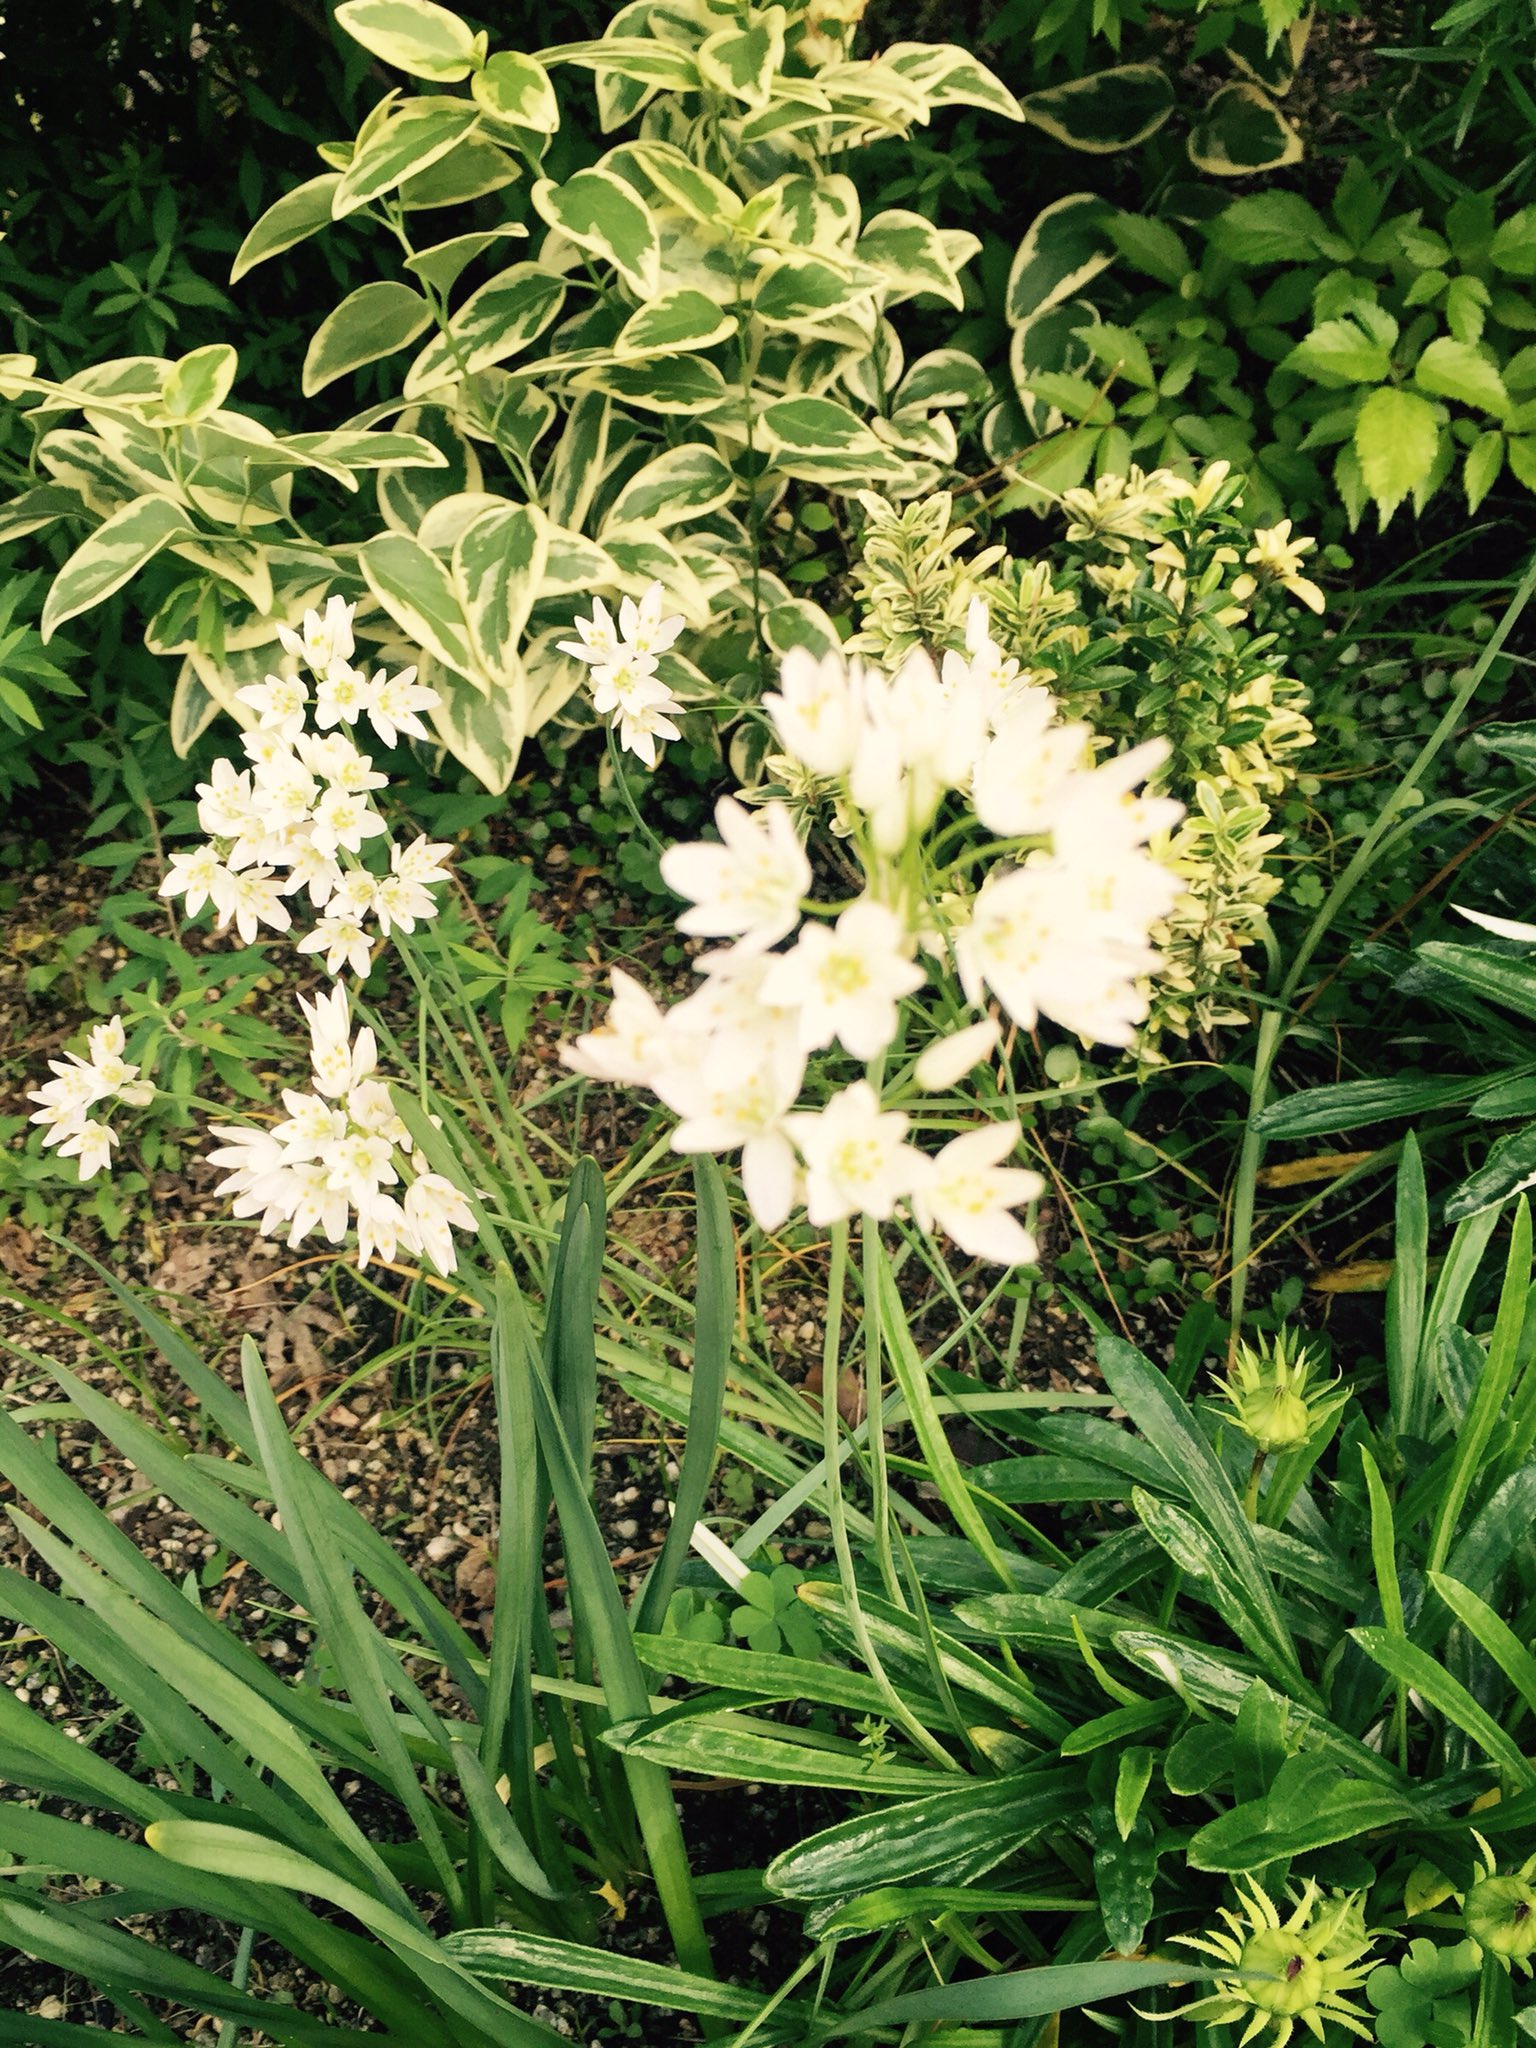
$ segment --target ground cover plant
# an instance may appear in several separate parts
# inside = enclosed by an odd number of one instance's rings
[[[1295,2048],[1508,2048],[1536,2032],[1533,1181],[1529,490],[1536,487],[1529,120],[1530,8],[1023,1],[965,12],[710,0],[483,14],[412,0],[115,16],[80,0],[101,51],[75,94],[29,37],[0,137],[8,353],[0,357],[2,1013],[14,1028],[0,1127],[0,1506],[0,2042],[873,2042],[896,2048]]]

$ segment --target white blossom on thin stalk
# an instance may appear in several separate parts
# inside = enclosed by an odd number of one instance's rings
[[[367,722],[386,742],[429,737],[417,714],[437,706],[437,693],[416,681],[416,670],[368,672],[353,666],[353,607],[333,597],[322,612],[307,612],[301,630],[281,629],[283,646],[312,671],[313,693],[298,676],[272,676],[237,693],[258,722],[241,736],[249,767],[222,758],[198,790],[198,817],[209,843],[173,854],[159,893],[181,898],[192,917],[211,901],[221,930],[233,924],[244,943],[254,944],[264,929],[286,933],[294,923],[290,902],[305,893],[319,920],[297,943],[301,952],[320,954],[328,972],[367,975],[374,959],[374,919],[383,938],[411,931],[437,914],[432,889],[449,878],[441,859],[450,850],[419,837],[407,848],[397,846],[372,798],[389,780],[357,745],[351,730]],[[381,876],[368,864],[387,843],[390,872]],[[307,729],[311,710],[321,731]]]
[[[770,947],[798,923],[801,900],[811,888],[811,869],[786,808],[772,802],[753,815],[728,795],[719,799],[714,816],[721,843],[697,842],[673,845],[662,857],[661,872],[669,887],[694,905],[678,919],[679,929],[694,935],[735,938],[747,951]]]
[[[86,1182],[111,1165],[111,1147],[119,1141],[115,1132],[103,1119],[103,1111],[114,1102],[140,1108],[153,1098],[154,1088],[141,1074],[140,1064],[126,1060],[126,1029],[121,1017],[115,1016],[90,1029],[86,1056],[72,1053],[48,1062],[54,1078],[28,1094],[28,1099],[38,1105],[29,1120],[42,1127],[42,1146],[75,1159],[80,1180]]]
[[[800,1044],[806,1051],[827,1047],[837,1038],[854,1057],[868,1061],[887,1049],[897,1034],[899,1000],[922,986],[926,975],[911,957],[911,943],[901,921],[884,905],[866,898],[844,910],[833,927],[805,922],[793,950],[774,956],[762,983],[762,1001],[771,1007],[792,1009],[796,1014]]]
[[[861,1213],[882,1221],[892,1215],[899,1200],[911,1192],[928,1164],[924,1156],[905,1142],[910,1120],[901,1112],[883,1110],[873,1086],[861,1079],[840,1090],[820,1112],[796,1112],[789,1120],[790,1131],[805,1163],[807,1213],[813,1225],[824,1226]]]
[[[467,1199],[449,1180],[429,1168],[394,1109],[388,1088],[375,1076],[376,1046],[372,1030],[352,1031],[346,992],[340,987],[310,1002],[300,999],[311,1038],[312,1091],[284,1090],[285,1118],[270,1129],[241,1125],[215,1125],[211,1134],[220,1141],[207,1157],[226,1174],[217,1191],[231,1199],[235,1215],[257,1217],[263,1235],[283,1237],[291,1249],[318,1230],[331,1243],[342,1242],[350,1225],[357,1230],[359,1263],[395,1259],[401,1250],[428,1259],[440,1274],[452,1273],[458,1260],[452,1233],[474,1227]]]
[[[658,675],[658,659],[672,647],[685,626],[681,615],[664,613],[665,592],[659,580],[651,583],[638,603],[627,596],[621,602],[617,625],[602,600],[595,600],[591,617],[574,621],[577,638],[557,643],[560,650],[590,668],[594,709],[609,720],[623,748],[634,753],[648,768],[657,765],[659,742],[681,737],[672,715],[683,711],[671,688]]]
[[[1038,1173],[1002,1164],[1017,1147],[1021,1132],[1017,1122],[993,1122],[965,1132],[942,1147],[913,1189],[912,1206],[919,1223],[930,1230],[936,1222],[967,1254],[1003,1264],[1031,1264],[1037,1257],[1036,1241],[1010,1212],[1018,1205],[1036,1200],[1045,1186]]]

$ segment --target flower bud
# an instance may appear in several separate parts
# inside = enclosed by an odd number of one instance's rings
[[[1277,1455],[1302,1449],[1323,1422],[1339,1408],[1347,1396],[1336,1390],[1335,1382],[1318,1380],[1316,1361],[1302,1340],[1288,1330],[1255,1346],[1241,1344],[1219,1396],[1229,1407],[1238,1428],[1261,1455]]]
[[[1526,1877],[1516,1874],[1482,1876],[1468,1891],[1462,1914],[1467,1933],[1487,1952],[1510,1961],[1525,1963],[1536,1951],[1536,1889]]]

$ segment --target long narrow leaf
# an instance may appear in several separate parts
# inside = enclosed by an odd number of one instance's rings
[[[633,1626],[637,1632],[659,1632],[674,1590],[692,1531],[704,1509],[717,1456],[735,1316],[734,1243],[723,1182],[714,1160],[699,1154],[694,1171],[697,1224],[696,1263],[697,1276],[689,1417],[675,1495],[673,1517],[659,1556],[634,1607]]]

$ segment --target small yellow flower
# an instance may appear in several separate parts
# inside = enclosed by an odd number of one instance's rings
[[[1368,2041],[1372,2038],[1366,2010],[1346,1995],[1363,1985],[1371,1969],[1363,1961],[1372,1946],[1357,1893],[1336,1893],[1324,1898],[1314,1880],[1289,1896],[1294,1909],[1285,1921],[1267,1893],[1253,1880],[1239,1880],[1236,1888],[1241,1910],[1220,1909],[1227,1929],[1173,1938],[1231,1968],[1233,1975],[1217,1974],[1211,1993],[1161,2018],[1192,2016],[1212,2025],[1233,2026],[1248,2021],[1237,2047],[1287,2048],[1299,2024],[1322,2043],[1328,2022]]]
[[[1255,568],[1259,579],[1276,583],[1319,615],[1325,610],[1325,597],[1319,586],[1300,573],[1302,561],[1317,546],[1314,539],[1303,536],[1291,539],[1292,521],[1288,518],[1269,528],[1256,530],[1253,545],[1244,560]],[[1234,595],[1249,595],[1234,585]],[[1240,584],[1249,579],[1239,579]]]

